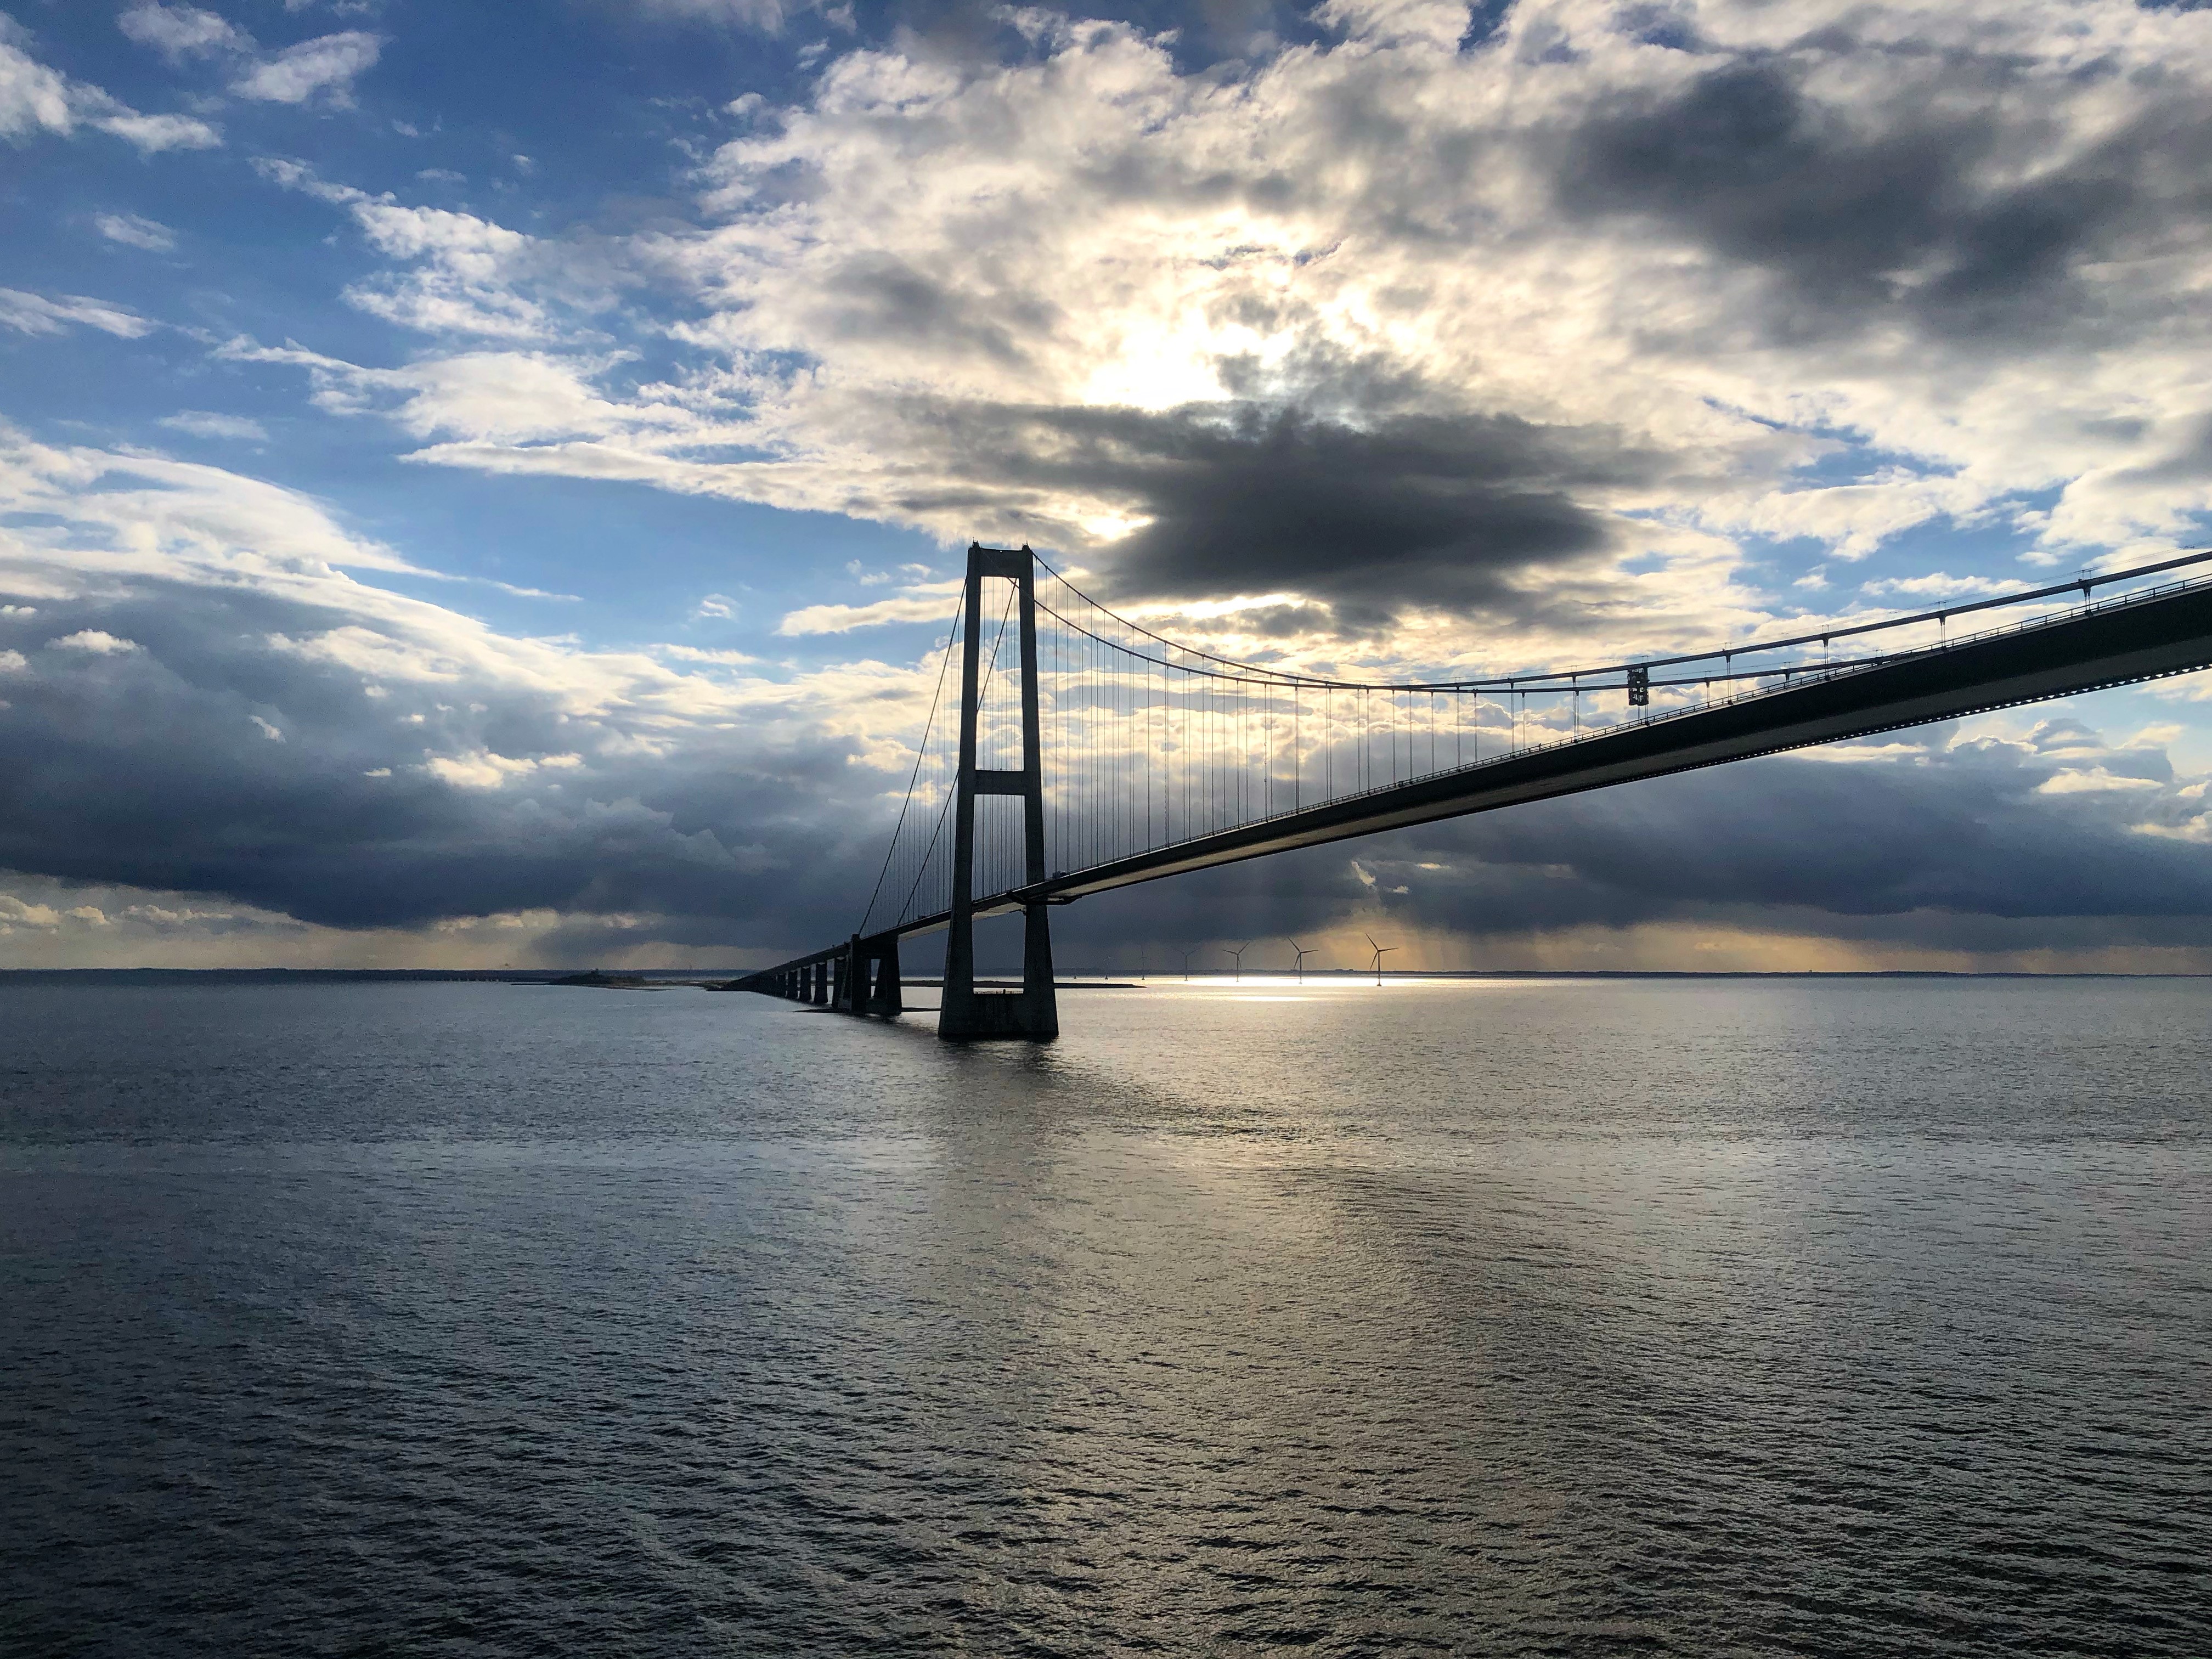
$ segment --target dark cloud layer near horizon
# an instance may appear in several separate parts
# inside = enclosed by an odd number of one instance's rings
[[[827,925],[884,830],[848,763],[854,749],[818,729],[691,733],[682,745],[609,751],[603,726],[587,765],[575,750],[589,727],[565,713],[561,689],[462,675],[363,694],[377,676],[296,647],[361,625],[359,615],[258,592],[157,583],[127,599],[40,606],[35,621],[5,629],[28,666],[5,681],[11,707],[0,726],[0,866],[67,879],[221,895],[339,929],[416,927],[441,918],[532,909],[691,916],[738,931]],[[118,643],[104,650],[55,644],[89,632]],[[455,780],[489,768],[482,787]]]
[[[1909,764],[1803,755],[1768,757],[1454,820],[1226,868],[1187,880],[1174,897],[1163,889],[1129,894],[1127,917],[1087,912],[1073,925],[1105,951],[1146,939],[1201,939],[1317,933],[1356,916],[1475,939],[1516,939],[1580,927],[1616,930],[1670,923],[1803,931],[1870,943],[2016,951],[2113,945],[2212,946],[2212,861],[2203,842],[2145,832],[2186,824],[2197,805],[2178,790],[2161,750],[2112,749],[2079,720],[2062,714],[2039,722],[2025,740],[1954,743],[1948,724],[1883,740],[1911,747]],[[2049,793],[2087,757],[2119,785],[2106,790]]]

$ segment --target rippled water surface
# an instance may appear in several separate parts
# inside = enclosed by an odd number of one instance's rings
[[[942,1046],[922,1016],[885,1026],[741,996],[451,984],[0,987],[0,1643],[8,1653],[1155,1653],[2212,1654],[2212,986],[2202,981],[1672,981],[1206,986],[1066,993],[1054,1047]]]

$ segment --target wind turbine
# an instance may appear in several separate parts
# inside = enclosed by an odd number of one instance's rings
[[[1184,969],[1183,978],[1187,983],[1190,978],[1190,961],[1194,956],[1199,953],[1200,947],[1183,948],[1176,947],[1182,957]]]
[[[1385,953],[1395,951],[1401,947],[1383,947],[1373,940],[1371,935],[1366,935],[1373,950],[1372,966],[1376,976],[1376,986],[1380,986],[1382,981],[1382,958]]]
[[[1318,954],[1317,951],[1300,946],[1295,939],[1290,939],[1286,940],[1292,945],[1296,957],[1295,965],[1298,984],[1303,984],[1303,959],[1306,954]]]
[[[1246,944],[1232,949],[1229,947],[1222,947],[1224,953],[1231,955],[1236,963],[1234,982],[1241,982],[1241,957],[1249,947],[1249,940]]]

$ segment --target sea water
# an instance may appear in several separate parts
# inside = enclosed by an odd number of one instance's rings
[[[2212,1631],[2212,982],[2177,980],[1247,981],[1065,991],[1054,1045],[946,1046],[924,1015],[869,1022],[746,995],[477,984],[0,984],[0,1642],[12,1654],[1549,1653],[2206,1655]]]

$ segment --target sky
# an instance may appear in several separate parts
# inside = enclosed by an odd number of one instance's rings
[[[1735,5],[1223,0],[1066,11],[934,0],[826,6],[770,0],[0,0],[0,966],[759,966],[849,933],[884,855],[969,541],[1031,543],[1122,610],[1207,649],[1380,678],[1491,672],[1693,647],[2034,586],[2203,544],[2212,486],[2212,10],[2118,0],[1774,0]],[[1262,940],[1247,966],[1288,966],[1290,934],[1352,967],[1373,930],[1412,968],[2212,971],[2212,677],[2198,675],[1403,832],[1133,890],[1054,913],[1063,968],[1159,970],[1188,945]]]

